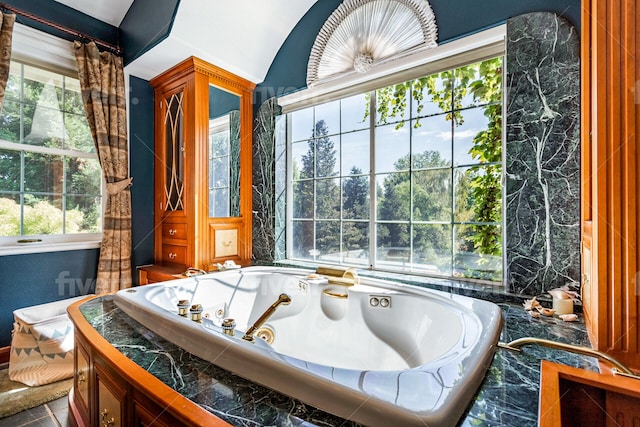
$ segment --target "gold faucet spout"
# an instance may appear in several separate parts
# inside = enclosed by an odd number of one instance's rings
[[[287,295],[283,293],[279,295],[278,299],[270,306],[267,309],[256,321],[246,332],[242,339],[252,342],[254,342],[254,335],[257,330],[269,319],[280,305],[287,305],[291,303],[291,298]]]

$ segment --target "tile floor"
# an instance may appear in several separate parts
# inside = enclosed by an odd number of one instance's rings
[[[73,425],[68,422],[68,406],[67,395],[58,399],[8,417],[0,419],[0,427],[21,427],[25,426],[32,427],[40,426],[49,427],[65,427]]]

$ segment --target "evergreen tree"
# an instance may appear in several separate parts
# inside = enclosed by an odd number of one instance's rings
[[[338,221],[340,217],[340,189],[335,178],[336,174],[337,152],[333,140],[328,136],[329,132],[328,126],[324,120],[318,120],[315,124],[313,133],[307,141],[308,147],[307,153],[302,156],[302,166],[300,170],[300,177],[314,177],[315,181],[310,180],[306,181],[302,180],[295,182],[294,212],[302,213],[304,218],[316,218],[316,228],[314,231],[312,221],[299,223],[300,233],[295,238],[295,252],[303,256],[309,253],[329,254],[339,252],[340,248],[340,234]],[[338,224],[337,233],[334,225]],[[336,222],[332,227],[331,222]]]
[[[360,258],[368,259],[369,237],[369,226],[368,222],[370,209],[369,202],[369,177],[366,175],[362,175],[362,171],[358,168],[353,166],[348,177],[344,178],[343,191],[343,210],[342,214],[344,219],[342,232],[343,240],[343,250],[348,253],[351,258],[356,255]],[[349,219],[354,220],[363,220],[363,222],[349,221]]]

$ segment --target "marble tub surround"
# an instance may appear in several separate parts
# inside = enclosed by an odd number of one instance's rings
[[[494,426],[536,426],[538,422],[538,405],[540,389],[540,362],[544,359],[592,371],[598,371],[598,361],[594,358],[539,346],[527,346],[520,353],[502,349],[497,351],[483,383],[466,415],[460,422],[459,426],[469,427],[481,425]],[[537,337],[580,346],[591,347],[581,316],[579,322],[571,323],[564,322],[556,317],[543,317],[536,319],[531,317],[523,310],[522,305],[499,304],[503,312],[504,325],[500,341],[506,343],[522,337]]]
[[[120,291],[115,296],[116,305],[146,327],[191,353],[248,379],[338,415],[369,425],[428,425],[453,426],[473,396],[491,362],[501,328],[501,310],[495,304],[458,295],[362,277],[346,286],[335,284],[325,277],[308,278],[311,270],[253,266],[239,270],[217,273]],[[176,305],[181,299],[202,304],[204,317],[199,324],[176,315]],[[249,344],[242,335],[264,313],[270,313],[267,319],[258,321],[256,336],[267,336],[271,346],[259,338]],[[233,318],[236,325],[235,337],[221,332],[222,320],[225,316]],[[284,306],[275,309],[284,300]]]
[[[579,283],[580,273],[580,77],[579,36],[575,29],[567,20],[551,13],[541,12],[518,16],[507,21],[506,77],[507,95],[506,139],[505,147],[506,203],[504,215],[506,222],[505,240],[506,248],[505,282],[509,291],[518,294],[535,296],[568,283]]]
[[[284,426],[296,425],[319,426],[351,426],[358,425],[246,380],[192,355],[151,332],[116,307],[111,296],[102,296],[80,305],[80,309],[87,321],[109,342],[122,353],[173,389],[234,426],[259,426],[263,425]],[[598,370],[595,359],[551,349],[533,346],[525,348],[522,353],[514,353],[499,348],[481,386],[458,426],[490,425],[497,426],[536,426],[537,419],[540,367],[540,360],[544,359],[592,370]],[[501,303],[504,325],[500,340],[506,342],[525,336],[533,336],[580,345],[590,345],[582,322],[565,323],[556,318],[532,319],[525,313],[520,304]]]
[[[362,270],[357,270],[359,277],[370,277],[379,279],[390,280],[415,286],[422,287],[489,301],[496,303],[510,303],[522,306],[523,301],[532,297],[511,292],[507,287],[501,286],[496,283],[460,280],[456,280],[447,278],[427,277],[419,275],[380,271]],[[305,268],[313,268],[315,264],[295,261],[279,261],[274,263],[266,263],[263,265],[274,265],[282,267]],[[552,296],[546,293],[543,293],[535,296],[543,307],[552,308]],[[580,300],[574,300],[574,312],[578,313],[582,313],[582,305]]]
[[[251,382],[218,367],[185,351],[155,334],[128,316],[115,305],[112,296],[103,296],[80,305],[80,310],[86,319],[112,346],[167,385],[213,414],[234,426],[342,425],[347,426],[356,426],[357,424],[349,422]]]

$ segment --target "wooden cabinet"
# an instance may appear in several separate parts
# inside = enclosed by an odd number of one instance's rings
[[[79,424],[90,425],[89,412],[89,403],[90,399],[89,390],[89,383],[92,372],[90,369],[90,361],[88,352],[80,345],[77,342],[74,347],[75,371],[74,380],[75,400],[79,409],[78,414],[80,417]]]
[[[208,271],[215,269],[215,265],[230,259],[241,265],[249,265],[252,251],[252,192],[251,188],[252,170],[252,95],[255,84],[197,58],[191,57],[151,80],[155,96],[155,152],[156,156],[154,176],[155,186],[155,262],[164,266],[193,267]]]
[[[543,360],[541,364],[541,377],[539,415],[539,427],[569,426],[637,426],[640,422],[640,391],[637,384],[638,380],[617,375],[598,373]]]
[[[126,423],[126,419],[127,391],[122,381],[114,375],[107,372],[108,371],[98,363],[94,365],[95,370],[97,389],[97,404],[95,408],[97,410],[98,424],[105,427],[123,427]]]
[[[211,426],[228,427],[229,425],[178,393],[155,377],[112,346],[88,323],[78,308],[81,302],[70,305],[68,310],[69,316],[74,325],[75,353],[74,386],[69,394],[70,424],[82,427],[96,426],[107,427],[150,426]]]
[[[151,400],[141,393],[136,393],[133,399],[133,425],[137,427],[173,427],[184,424],[169,414]]]
[[[637,24],[640,18],[640,9],[635,1],[605,0],[583,0],[582,5],[582,109],[581,123],[582,145],[582,217],[583,249],[582,253],[584,313],[592,345],[632,368],[640,369],[640,252],[638,248],[640,237],[639,195],[640,143],[640,44]]]
[[[139,281],[140,286],[169,280],[173,280],[187,277],[182,274],[185,270],[183,266],[172,264],[167,265],[147,265],[138,267]]]

